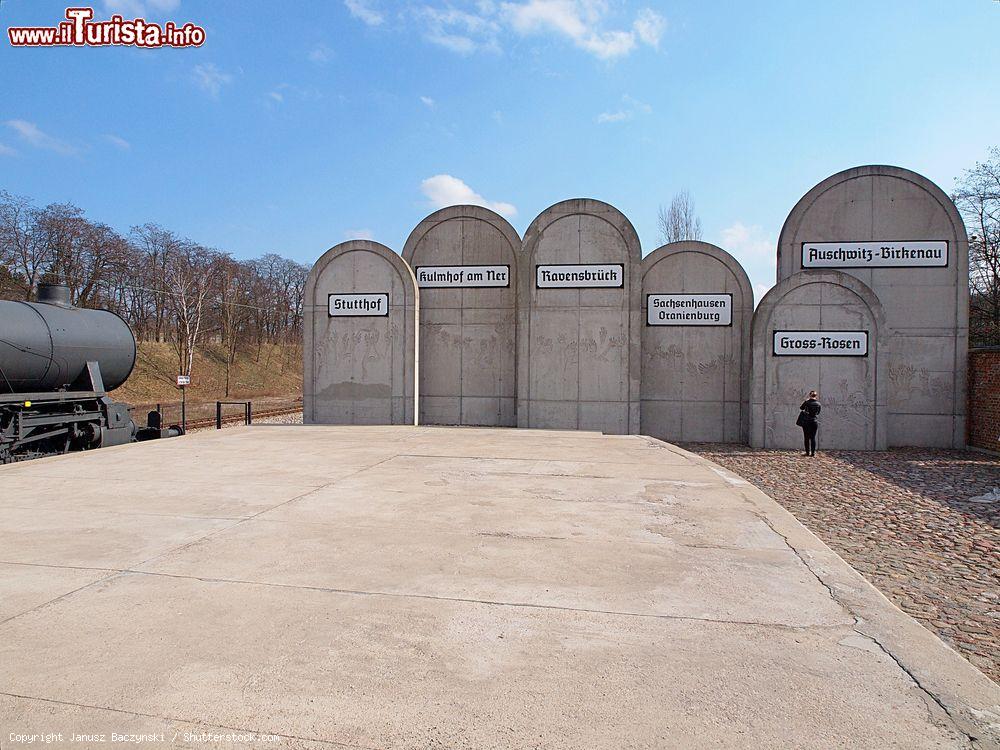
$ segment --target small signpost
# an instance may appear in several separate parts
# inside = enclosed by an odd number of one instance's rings
[[[191,379],[189,375],[178,374],[176,379],[177,387],[182,391],[181,416],[181,427],[184,434],[186,434],[186,387],[190,385]]]

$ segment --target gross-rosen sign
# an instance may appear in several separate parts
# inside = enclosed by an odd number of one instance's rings
[[[775,330],[773,336],[773,355],[778,356],[833,356],[864,357],[868,355],[868,331],[805,331]]]
[[[728,326],[732,324],[732,294],[647,294],[647,325],[654,326]]]
[[[343,294],[329,294],[328,299],[329,317],[384,317],[389,315],[389,295],[385,293],[347,293]]]
[[[622,288],[624,284],[624,266],[620,264],[554,264],[536,266],[536,288],[572,289],[593,288]]]
[[[510,267],[506,265],[464,265],[462,266],[418,266],[415,271],[418,286],[422,288],[461,288],[510,287]]]
[[[802,247],[802,268],[902,268],[925,267],[947,267],[949,260],[948,241],[872,241],[868,242],[803,242]]]

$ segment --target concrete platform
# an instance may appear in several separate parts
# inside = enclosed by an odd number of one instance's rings
[[[891,604],[772,500],[739,478],[686,451],[648,438],[562,432],[436,428],[260,426],[0,467],[0,748],[18,747],[31,735],[63,733],[51,746],[104,747],[118,734],[163,734],[145,745],[166,747],[529,748],[947,748],[1000,746],[1000,688]],[[70,742],[70,734],[105,735],[105,741]]]

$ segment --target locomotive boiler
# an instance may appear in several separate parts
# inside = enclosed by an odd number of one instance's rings
[[[125,444],[137,440],[180,435],[179,427],[160,431],[158,423],[138,429],[127,406],[110,398],[107,393],[123,384],[132,372],[137,354],[136,341],[127,323],[112,312],[73,307],[68,287],[55,284],[41,284],[36,302],[0,301],[0,464],[48,455]]]

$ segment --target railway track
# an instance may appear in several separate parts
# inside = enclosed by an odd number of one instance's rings
[[[267,418],[302,412],[302,405],[268,409],[258,411],[254,410],[252,417],[253,423]],[[216,426],[216,416],[187,420],[187,430],[190,431],[209,428]],[[245,421],[244,413],[233,413],[228,415],[223,414],[222,419],[223,424],[231,424]]]

